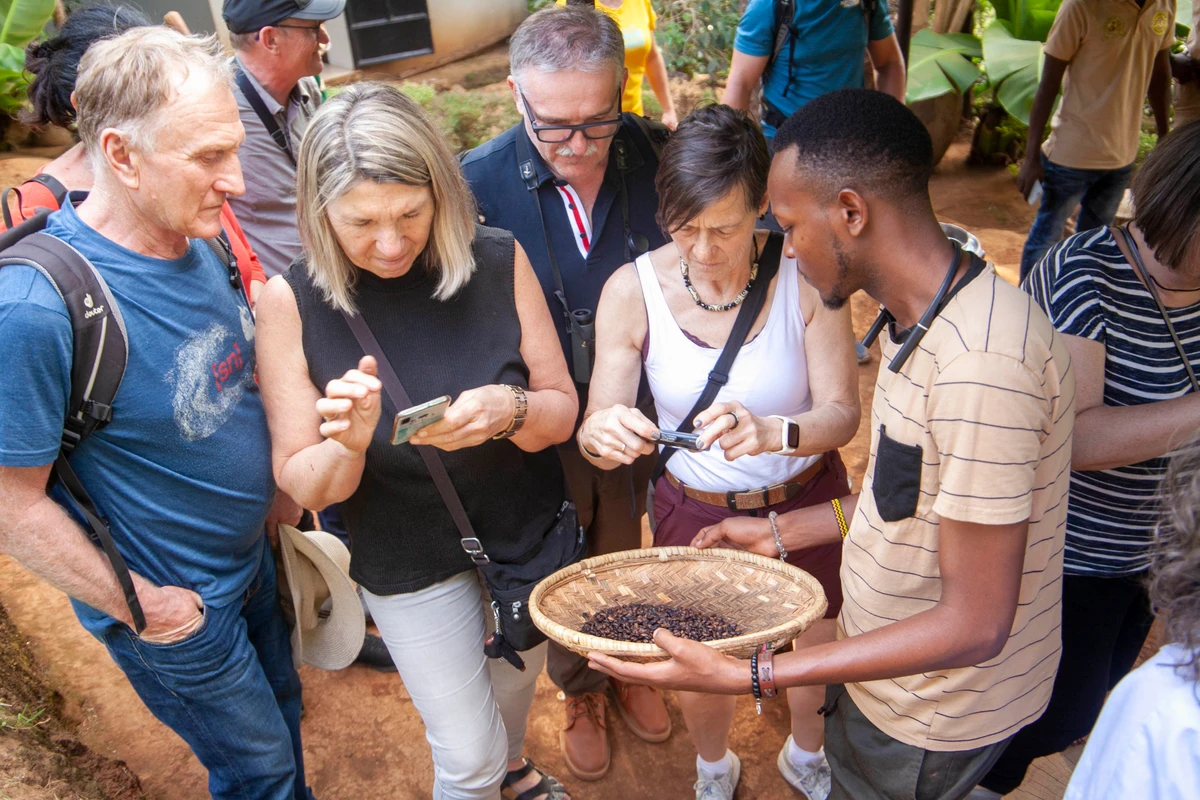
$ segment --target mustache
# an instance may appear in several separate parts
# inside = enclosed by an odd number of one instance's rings
[[[585,153],[577,155],[569,144],[565,144],[555,149],[554,154],[559,157],[570,157],[585,158],[595,156],[599,149],[598,145],[593,141],[589,140]]]

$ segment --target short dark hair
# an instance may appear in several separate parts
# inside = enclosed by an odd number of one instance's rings
[[[785,121],[774,138],[774,148],[777,155],[793,148],[797,151],[797,168],[803,170],[809,185],[830,196],[845,188],[872,193],[898,203],[926,196],[934,164],[931,136],[915,114],[890,95],[867,89],[845,89],[828,93],[810,101]]]
[[[1160,140],[1137,171],[1132,182],[1132,191],[1136,209],[1134,220],[1159,262],[1173,269],[1183,266],[1200,229],[1200,122],[1193,122],[1173,131]]]
[[[76,10],[70,15],[56,36],[29,44],[26,53],[25,70],[35,76],[27,89],[31,107],[21,116],[24,123],[36,126],[51,124],[68,127],[76,120],[76,112],[70,99],[75,87],[79,64],[87,49],[98,40],[121,34],[133,28],[153,25],[151,21],[141,10],[125,5],[101,4]]]
[[[738,187],[744,191],[747,209],[757,210],[765,198],[770,165],[770,154],[760,128],[745,112],[722,105],[710,105],[694,111],[681,122],[664,149],[656,178],[656,185],[659,201],[657,220],[663,230],[673,232]]]

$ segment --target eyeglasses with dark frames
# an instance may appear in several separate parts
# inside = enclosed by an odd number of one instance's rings
[[[620,91],[614,100],[618,107],[618,116],[612,119],[573,125],[541,125],[535,121],[535,115],[522,90],[517,90],[536,138],[543,143],[560,144],[568,141],[579,131],[587,140],[602,140],[612,138],[620,129],[622,122],[620,115]]]

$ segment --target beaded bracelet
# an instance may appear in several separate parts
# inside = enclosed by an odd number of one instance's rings
[[[831,502],[835,515],[842,540],[847,537],[849,530],[847,522],[839,499],[835,498]]]
[[[762,700],[763,698],[758,675],[758,651],[755,651],[750,660],[752,691],[755,701],[757,715],[762,716]]]
[[[786,561],[788,553],[783,544],[780,533],[778,529],[776,520],[778,515],[775,511],[770,511],[768,517],[775,543],[779,552],[779,557],[781,561]]]

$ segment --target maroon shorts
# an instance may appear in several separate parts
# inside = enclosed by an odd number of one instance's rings
[[[737,511],[704,503],[684,495],[681,488],[673,487],[664,474],[655,485],[654,511],[657,524],[653,539],[656,546],[688,546],[700,530],[733,516],[766,517],[771,510],[780,515],[795,509],[824,503],[846,496],[849,491],[845,466],[835,449],[824,455],[821,471],[793,498],[762,509]],[[836,618],[842,604],[840,570],[842,542],[789,553],[787,562],[808,572],[820,582],[829,601],[825,618]]]

